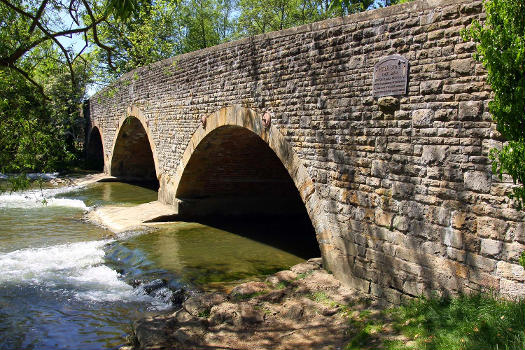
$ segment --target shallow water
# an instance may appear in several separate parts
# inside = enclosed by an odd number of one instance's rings
[[[95,183],[85,188],[70,187],[0,195],[0,349],[115,349],[125,344],[132,320],[151,312],[169,311],[172,307],[173,291],[180,289],[224,289],[232,282],[264,275],[290,266],[318,253],[311,237],[300,236],[303,228],[284,218],[270,220],[248,220],[244,222],[209,222],[205,225],[201,223],[181,222],[160,225],[148,232],[132,232],[116,237],[106,230],[83,221],[82,216],[94,206],[109,204],[131,205],[155,200],[157,195],[155,191],[128,184],[114,183]],[[165,281],[151,289],[160,278]]]

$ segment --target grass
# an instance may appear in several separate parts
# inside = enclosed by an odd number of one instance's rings
[[[308,271],[304,273],[301,273],[297,274],[296,280],[304,279],[305,278],[313,273],[313,269],[312,271]]]
[[[374,313],[364,311],[356,314],[350,318],[350,325],[353,335],[347,345],[345,350],[370,349],[380,348],[391,350],[406,350],[410,349],[427,350],[525,350],[525,301],[508,301],[484,294],[476,295],[463,295],[452,298],[420,298],[413,300],[402,306]]]
[[[198,315],[198,317],[203,318],[208,318],[210,316],[211,310],[212,309],[208,308],[204,310],[199,312]]]

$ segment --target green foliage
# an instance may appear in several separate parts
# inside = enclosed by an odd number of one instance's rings
[[[380,7],[385,7],[398,4],[410,2],[415,0],[332,0],[329,7],[337,11],[341,16],[349,14],[368,10],[368,9]]]
[[[525,321],[525,300],[515,302],[498,299],[494,297],[479,294],[468,296],[464,295],[453,298],[425,298],[417,299],[400,308],[390,310],[395,322],[395,328],[411,339],[416,341],[416,349],[443,349],[454,350],[473,349],[522,349],[525,344],[525,334],[523,328]]]
[[[203,310],[198,313],[198,317],[203,318],[208,318],[210,316],[211,308],[206,308],[208,309]]]
[[[149,0],[139,0],[136,9],[126,21],[108,21],[97,25],[99,39],[114,49],[110,51],[98,45],[94,50],[99,63],[98,79],[109,83],[124,73],[162,59],[216,45],[230,40],[291,27],[368,9],[374,6],[386,6],[399,1],[387,1],[383,3],[376,3],[372,0],[363,0],[335,5],[329,0],[182,0],[178,1],[166,0],[153,1]],[[164,74],[169,75],[173,72],[166,68]],[[113,66],[105,64],[111,57]]]
[[[369,349],[382,348],[392,350],[463,350],[494,349],[522,350],[525,343],[525,333],[523,327],[525,323],[525,300],[513,301],[502,300],[490,295],[463,295],[451,298],[441,298],[437,297],[413,299],[402,306],[380,311],[375,310],[371,312],[367,310],[348,312],[350,338],[346,346],[346,350]]]
[[[112,13],[118,18],[122,20],[129,18],[132,14],[136,12],[138,7],[138,0],[108,0],[106,11],[109,13]]]
[[[112,48],[111,52],[102,47],[95,47],[94,53],[100,63],[98,79],[106,82],[110,82],[117,77],[138,67],[143,66],[174,55],[181,51],[182,31],[180,20],[179,8],[176,2],[163,0],[154,1],[140,1],[136,10],[132,13],[127,21],[109,21],[98,25],[98,38]],[[104,64],[110,59],[112,60],[112,66]]]
[[[30,187],[31,183],[29,178],[24,174],[16,176],[12,176],[7,179],[7,183],[5,187],[6,188],[0,188],[0,192],[7,191],[17,191],[26,189]]]
[[[61,73],[59,69],[47,67],[49,72],[38,72],[49,76],[45,85],[46,93],[52,97],[50,101],[46,101],[34,86],[17,74],[5,69],[0,69],[0,150],[0,172],[51,171],[64,168],[73,161],[78,154],[83,136],[83,120],[80,115],[80,104],[83,94],[83,90],[71,91],[71,87],[67,73]]]
[[[337,8],[341,16],[353,13],[364,11],[372,7],[375,2],[374,0],[333,0],[329,8]]]
[[[487,81],[491,86],[494,93],[494,98],[489,105],[490,111],[497,124],[497,129],[508,142],[502,149],[493,149],[490,154],[493,164],[493,170],[501,179],[503,174],[509,174],[518,186],[512,191],[511,197],[517,200],[519,208],[522,209],[525,202],[525,190],[524,186],[525,176],[525,44],[525,2],[521,0],[486,0],[484,4],[487,17],[484,23],[475,20],[467,31],[463,32],[464,38],[473,40],[478,44],[475,58],[481,62],[487,71]]]

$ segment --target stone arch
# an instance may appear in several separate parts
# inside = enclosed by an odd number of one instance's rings
[[[135,107],[129,107],[126,116],[122,117],[118,123],[116,135],[113,141],[111,159],[109,170],[110,175],[128,181],[158,181],[160,176],[157,153],[149,125],[141,110]]]
[[[171,178],[165,177],[161,180],[161,192],[159,192],[159,200],[178,206],[180,215],[184,213],[185,207],[184,199],[178,197],[189,194],[199,196],[195,191],[189,190],[183,182],[185,178],[185,172],[191,165],[192,159],[199,151],[200,147],[206,147],[219,139],[213,136],[220,133],[224,136],[230,136],[233,132],[238,136],[258,139],[248,144],[253,146],[257,142],[263,143],[274,153],[275,157],[280,164],[284,168],[296,189],[315,231],[323,255],[323,238],[326,234],[326,228],[323,205],[316,192],[314,183],[308,173],[302,161],[296,155],[290,144],[274,125],[265,126],[261,116],[251,109],[242,107],[237,104],[220,110],[206,117],[204,125],[199,126],[192,136],[177,166],[175,174]]]
[[[86,152],[86,165],[88,169],[93,170],[100,171],[104,171],[105,162],[104,153],[104,148],[102,135],[99,126],[93,125],[89,132],[87,139]]]

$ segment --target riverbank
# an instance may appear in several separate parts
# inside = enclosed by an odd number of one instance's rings
[[[182,305],[181,309],[170,314],[148,317],[133,323],[133,344],[122,348],[127,350],[150,349],[335,349],[354,350],[374,349],[397,350],[504,349],[521,350],[525,347],[525,333],[522,328],[525,321],[525,300],[510,301],[486,294],[461,295],[450,298],[445,297],[419,298],[408,300],[401,306],[386,308],[377,301],[373,301],[343,286],[321,266],[321,259],[311,259],[270,276],[263,281],[250,282],[239,284],[228,293],[206,293],[190,297]]]
[[[171,314],[148,317],[134,323],[134,344],[126,349],[200,349],[204,348],[227,349],[341,349],[351,337],[350,319],[354,316],[354,311],[367,309],[371,312],[379,312],[380,305],[369,300],[355,291],[344,286],[322,267],[321,258],[315,258],[270,276],[263,281],[256,281],[239,284],[228,293],[205,293],[190,297],[182,305],[181,309]],[[393,340],[400,337],[392,333]]]

